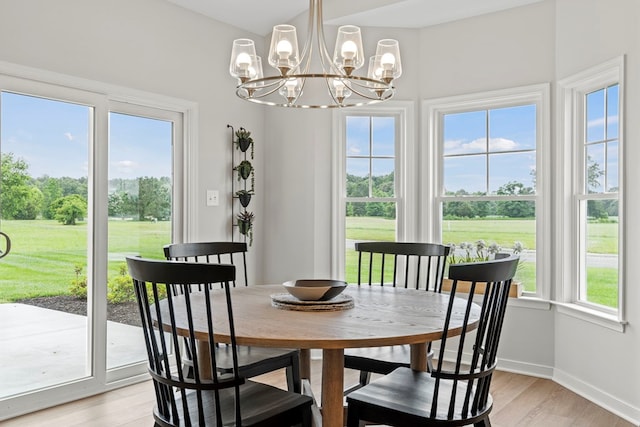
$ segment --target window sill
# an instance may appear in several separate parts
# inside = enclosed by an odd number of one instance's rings
[[[517,298],[510,298],[508,302],[508,306],[512,307],[516,307],[532,309],[543,310],[550,310],[552,305],[550,301],[534,297],[521,296]]]
[[[508,306],[513,307],[524,308],[538,310],[543,310],[547,311],[550,310],[552,305],[550,301],[544,300],[537,298],[520,296],[516,298],[510,297],[508,300]],[[483,294],[476,294],[474,297],[474,303],[482,304]],[[443,289],[443,293],[449,293],[445,292]]]
[[[555,302],[559,313],[585,321],[613,330],[624,334],[627,322],[619,320],[616,316],[608,314],[592,309],[575,304]]]

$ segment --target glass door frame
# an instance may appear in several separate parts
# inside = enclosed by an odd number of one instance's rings
[[[89,367],[91,374],[76,381],[0,400],[0,420],[5,419],[86,397],[147,379],[146,362],[130,367],[120,368],[107,372],[106,347],[107,331],[107,266],[108,246],[107,235],[108,203],[108,119],[110,111],[163,118],[180,116],[182,121],[174,122],[172,237],[174,241],[182,241],[192,235],[197,228],[197,205],[194,197],[198,171],[196,131],[197,104],[182,100],[12,64],[0,62],[0,90],[89,106],[93,108],[88,138],[89,148],[88,166],[87,275],[92,285],[88,287],[87,300]]]

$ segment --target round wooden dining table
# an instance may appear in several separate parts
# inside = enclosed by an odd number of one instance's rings
[[[344,348],[374,347],[407,344],[411,345],[411,365],[414,370],[427,370],[427,343],[441,338],[450,297],[446,294],[385,286],[365,286],[349,285],[344,293],[354,301],[353,308],[333,311],[302,311],[279,308],[273,305],[271,296],[286,292],[282,285],[257,285],[234,288],[231,294],[237,344],[253,346],[298,348],[302,350],[301,370],[302,378],[310,378],[310,349],[322,349],[322,386],[321,391],[322,427],[338,427],[344,425],[343,389],[344,385]],[[229,330],[224,290],[216,290],[211,293],[213,309],[215,339],[229,343]],[[198,303],[204,299],[204,293],[194,293],[191,298],[194,309],[194,329],[203,335],[195,337],[204,341],[208,340],[204,303]],[[449,336],[458,335],[464,322],[467,299],[454,298],[454,306],[449,328]],[[473,304],[467,321],[472,327],[478,323],[480,307]],[[178,332],[186,321],[186,313],[180,311],[181,304],[176,304],[176,319]]]

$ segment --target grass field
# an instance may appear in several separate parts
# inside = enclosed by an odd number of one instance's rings
[[[476,219],[472,220],[443,220],[443,233],[442,242],[458,244],[465,242],[473,243],[482,239],[488,244],[495,242],[505,249],[511,249],[515,241],[521,241],[526,251],[534,251],[536,247],[535,242],[535,224],[533,220]],[[358,217],[346,217],[346,239],[355,241],[366,240],[395,241],[395,221],[380,218]],[[611,307],[617,307],[617,269],[591,267],[586,271],[589,278],[588,300],[600,304]],[[606,254],[617,253],[618,228],[616,223],[590,223],[587,228],[588,236],[588,252],[596,254]],[[522,282],[525,291],[535,292],[536,286],[535,263],[521,261],[521,266],[516,275],[516,280]],[[357,282],[357,255],[354,249],[346,249],[346,280],[351,283]],[[374,271],[374,277],[379,277],[380,271]]]
[[[10,255],[0,260],[0,303],[39,296],[68,294],[71,282],[76,278],[75,269],[78,265],[83,267],[86,275],[87,251],[87,225],[65,226],[55,221],[16,221],[2,220],[2,230],[12,236],[13,246]],[[162,246],[170,242],[170,222],[144,222],[109,220],[109,278],[117,275],[126,255],[139,255],[152,258],[162,259]],[[535,242],[533,238],[534,222],[530,220],[459,220],[443,222],[443,242],[453,242],[457,244],[463,241],[473,242],[482,238],[488,243],[495,242],[506,248],[510,248],[515,240],[521,241],[526,250],[535,250]],[[347,217],[346,237],[350,240],[372,240],[395,241],[395,221],[380,218],[358,217]],[[588,290],[589,300],[609,306],[617,305],[617,270],[608,268],[589,268],[587,273],[591,283]],[[617,248],[617,224],[589,224],[589,253],[615,253]],[[524,263],[516,277],[523,283],[527,291],[535,291],[535,267],[533,263]],[[349,282],[355,282],[357,273],[357,256],[354,249],[346,250],[346,277]]]
[[[39,296],[68,294],[71,282],[76,278],[75,269],[77,265],[82,266],[86,275],[87,253],[87,226],[83,223],[73,226],[66,226],[54,221],[37,220],[33,221],[16,221],[2,220],[2,228],[12,239],[12,248],[10,254],[0,260],[0,303]],[[126,255],[139,255],[152,258],[163,258],[162,246],[170,242],[171,223],[166,222],[109,221],[109,278],[117,275]]]

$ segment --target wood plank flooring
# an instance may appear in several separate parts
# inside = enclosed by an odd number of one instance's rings
[[[633,427],[633,425],[557,384],[552,381],[533,377],[497,371],[492,382],[492,394],[494,398],[494,407],[491,417],[493,427],[626,427]],[[145,382],[16,418],[0,423],[4,427],[44,426],[89,427],[132,427],[153,426],[151,411],[154,404],[154,397],[151,382]],[[320,361],[313,360],[312,365],[312,387],[316,398],[320,399]],[[285,385],[284,370],[259,377],[261,381],[281,387]],[[345,382],[349,384],[357,380],[357,373],[348,369],[345,373]]]

